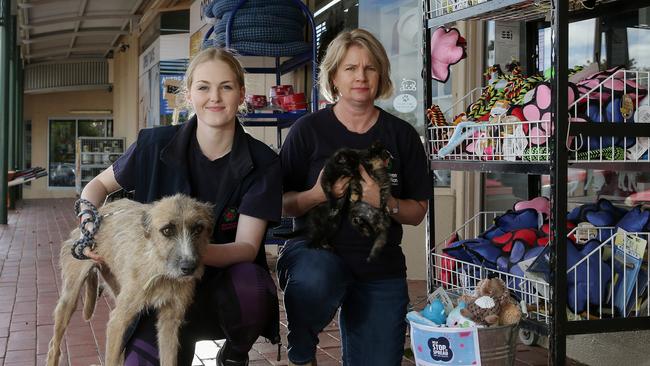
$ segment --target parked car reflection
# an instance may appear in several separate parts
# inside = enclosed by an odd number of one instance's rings
[[[49,186],[60,187],[75,187],[75,168],[74,163],[68,163],[54,162],[50,163],[49,174]]]

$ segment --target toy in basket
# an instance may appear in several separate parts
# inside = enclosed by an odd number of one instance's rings
[[[444,290],[440,288],[434,292],[432,301],[422,312],[412,311],[407,314],[410,325],[411,345],[418,366],[442,365],[512,365],[514,361],[518,324],[521,318],[521,311],[512,299],[504,282],[500,278],[483,279],[478,283],[474,295],[460,295],[456,307]]]

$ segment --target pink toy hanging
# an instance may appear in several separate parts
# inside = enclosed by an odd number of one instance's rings
[[[432,79],[439,81],[443,83],[447,82],[450,72],[450,66],[457,63],[461,60],[467,57],[465,49],[466,41],[460,34],[456,28],[447,29],[442,26],[434,31],[431,37],[431,71]]]

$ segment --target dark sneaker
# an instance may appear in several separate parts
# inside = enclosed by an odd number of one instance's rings
[[[249,362],[248,356],[246,355],[244,360],[240,360],[228,359],[225,358],[225,350],[227,346],[227,341],[219,350],[217,356],[217,366],[248,366]]]

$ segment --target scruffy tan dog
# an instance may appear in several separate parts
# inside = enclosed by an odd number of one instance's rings
[[[61,248],[60,262],[63,285],[61,294],[54,313],[54,333],[49,345],[47,366],[58,365],[63,334],[76,307],[81,286],[85,284],[84,317],[87,321],[92,315],[98,294],[98,271],[116,297],[115,308],[111,311],[107,329],[107,340],[105,362],[106,366],[117,366],[123,363],[122,349],[124,332],[140,311],[151,306],[158,311],[157,329],[161,366],[176,365],[178,346],[178,332],[186,311],[192,300],[196,283],[203,273],[200,255],[210,239],[214,221],[212,206],[183,195],[175,195],[150,204],[144,204],[124,199],[106,205],[98,211],[104,217],[99,231],[95,235],[95,252],[104,259],[105,264],[99,267],[90,260],[76,260],[71,253],[71,246],[80,235],[79,229],[75,229]]]

